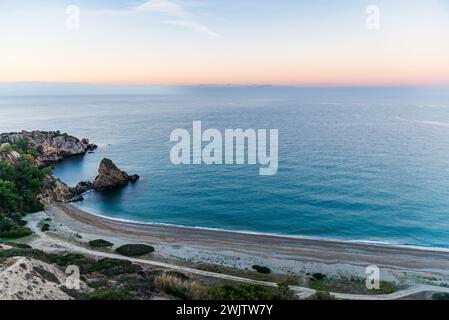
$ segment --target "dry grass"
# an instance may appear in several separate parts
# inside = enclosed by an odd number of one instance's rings
[[[161,275],[160,275],[155,278],[155,285],[159,288],[164,291],[167,291],[173,289],[180,289],[185,288],[185,281],[184,281],[179,278],[175,276],[166,274],[165,273]]]
[[[160,290],[178,297],[185,299],[189,299],[198,300],[205,299],[207,295],[207,288],[195,282],[188,280],[184,280],[174,275],[163,273],[155,278],[155,284]]]

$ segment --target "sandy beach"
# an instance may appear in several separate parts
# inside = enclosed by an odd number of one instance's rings
[[[241,269],[250,268],[252,264],[266,265],[276,272],[285,274],[307,272],[343,273],[365,275],[365,268],[370,265],[377,265],[386,279],[390,279],[406,272],[413,272],[422,276],[449,275],[449,252],[444,250],[345,242],[243,233],[213,230],[133,223],[104,218],[83,211],[71,204],[51,205],[45,213],[68,232],[76,232],[85,241],[100,238],[106,239],[117,245],[127,243],[147,243],[155,246],[160,258],[169,259],[179,259],[190,262],[216,264]]]

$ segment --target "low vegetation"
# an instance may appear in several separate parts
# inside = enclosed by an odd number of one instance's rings
[[[335,300],[335,297],[328,292],[324,291],[317,291],[317,292],[308,298],[308,300]]]
[[[268,267],[257,265],[253,265],[252,268],[256,271],[263,274],[270,274],[271,272],[271,271]]]
[[[154,252],[155,249],[151,246],[143,244],[129,244],[118,247],[115,251],[125,256],[133,257],[137,257],[150,253]]]
[[[214,300],[277,300],[281,298],[276,293],[269,289],[265,287],[257,285],[246,285],[234,286],[226,285],[221,287],[210,289],[210,297]]]
[[[93,248],[103,248],[112,247],[113,245],[114,244],[110,242],[102,239],[98,239],[89,242],[89,246]]]
[[[131,300],[135,297],[133,295],[125,293],[120,290],[111,288],[106,288],[108,289],[99,289],[94,291],[90,293],[87,293],[86,296],[89,300]]]
[[[369,290],[366,285],[366,279],[358,277],[350,277],[342,276],[328,277],[319,273],[315,273],[310,280],[309,287],[316,290],[324,292],[335,292],[348,293],[363,294],[372,295],[383,294],[387,294],[395,292],[398,288],[392,283],[384,281],[380,281],[380,290]]]
[[[166,272],[155,278],[155,287],[168,294],[186,300],[289,300],[296,299],[294,292],[292,292],[286,283],[279,283],[277,289],[270,288],[258,285],[224,285],[216,287],[205,286],[194,281],[186,280],[185,274],[181,277],[169,272]]]
[[[59,266],[62,270],[69,265],[77,265],[80,269],[81,277],[92,290],[87,293],[71,290],[64,290],[75,299],[108,300],[146,300],[162,293],[166,295],[185,300],[216,300],[220,299],[231,300],[266,300],[295,299],[295,295],[289,288],[288,283],[279,283],[278,288],[269,288],[257,285],[233,285],[203,284],[191,279],[188,275],[177,271],[143,270],[140,266],[124,260],[106,258],[97,260],[73,253],[61,255],[48,253],[26,246],[18,245],[12,249],[0,250],[0,263],[11,257],[20,256],[29,257]]]

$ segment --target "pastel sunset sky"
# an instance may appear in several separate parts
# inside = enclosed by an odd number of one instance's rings
[[[330,86],[449,85],[449,0],[313,0],[307,1],[293,0],[131,0],[90,1],[83,0],[0,0],[0,82],[34,81],[41,82],[73,82],[88,83],[197,85],[202,84]],[[380,30],[369,30],[366,26],[367,15],[366,10],[370,4],[380,8]],[[80,29],[67,28],[67,8],[70,4],[80,8]]]

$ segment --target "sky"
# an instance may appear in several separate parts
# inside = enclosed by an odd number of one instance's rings
[[[0,83],[25,82],[116,84],[128,85],[141,84],[174,85],[276,85],[301,86],[449,86],[449,0],[309,0],[125,0],[93,1],[79,0],[0,0]],[[372,11],[369,6],[378,8],[378,14]]]

